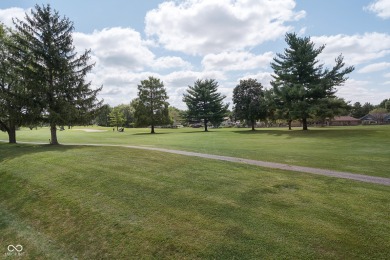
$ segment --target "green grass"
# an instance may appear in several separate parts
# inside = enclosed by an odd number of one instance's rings
[[[6,254],[7,245],[23,244],[23,259],[194,259],[198,258],[217,259],[385,259],[390,255],[390,221],[390,187],[300,173],[268,169],[252,166],[156,152],[113,147],[96,147],[0,144],[0,255]],[[114,140],[138,138],[133,132],[118,138],[120,133],[105,133]],[[72,139],[73,132],[61,133],[61,141]],[[250,136],[267,140],[259,132],[254,135],[243,133],[244,137]],[[234,136],[241,133],[222,132],[209,134]],[[144,138],[159,138],[159,134],[151,137],[140,135]],[[281,134],[281,139],[290,140],[284,136],[293,134]],[[187,133],[193,135],[206,136],[201,133]],[[82,142],[82,134],[78,134],[78,141]],[[91,135],[86,135],[86,141],[91,141]],[[162,136],[178,135],[170,133]],[[270,138],[274,135],[265,132]]]
[[[60,143],[82,143],[143,145],[198,152],[260,160],[343,171],[383,177],[390,177],[390,125],[382,126],[335,127],[325,128],[312,128],[308,131],[303,131],[296,129],[289,131],[281,128],[259,129],[254,132],[247,129],[232,128],[228,129],[213,129],[207,133],[202,132],[202,129],[157,129],[157,134],[149,135],[149,129],[126,129],[124,133],[113,132],[111,128],[101,128],[109,131],[98,133],[87,133],[82,131],[66,130],[58,133]],[[47,128],[36,130],[23,129],[17,132],[18,141],[29,141],[48,142],[50,136]],[[6,133],[0,133],[0,139],[7,139]]]

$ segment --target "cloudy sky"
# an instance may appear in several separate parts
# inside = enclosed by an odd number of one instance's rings
[[[181,0],[170,1],[154,0],[141,1],[115,0],[107,1],[85,0],[57,0],[47,1],[35,0],[39,4],[48,4],[75,23],[74,44],[80,53],[87,48],[92,50],[92,60],[97,64],[89,77],[95,86],[104,85],[100,97],[112,105],[128,103],[137,96],[137,85],[148,76],[153,76],[161,79],[167,89],[170,104],[183,109],[182,96],[188,85],[192,85],[196,79],[213,78],[219,82],[220,91],[227,96],[226,102],[231,102],[232,91],[241,79],[251,77],[256,79],[269,89],[272,71],[270,63],[277,53],[282,53],[286,47],[284,37],[287,32],[295,32],[301,36],[309,36],[318,46],[325,44],[325,49],[319,58],[326,67],[333,66],[334,60],[339,54],[343,54],[346,64],[355,66],[355,71],[349,75],[349,79],[344,86],[338,87],[338,95],[348,101],[377,104],[385,98],[390,98],[390,0],[355,0],[351,1],[327,0]],[[0,21],[12,27],[12,17],[22,18],[34,5],[32,0],[0,0]]]

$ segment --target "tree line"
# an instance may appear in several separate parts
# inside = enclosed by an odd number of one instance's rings
[[[240,81],[233,91],[233,114],[236,119],[246,121],[255,131],[255,123],[259,120],[271,120],[282,119],[287,121],[290,129],[293,120],[301,120],[304,130],[308,130],[308,119],[316,119],[323,122],[327,118],[345,113],[349,107],[346,101],[336,96],[336,86],[340,86],[347,80],[346,76],[354,70],[353,66],[345,67],[342,54],[336,58],[334,67],[330,69],[319,63],[318,56],[326,46],[316,47],[309,37],[300,38],[294,33],[287,33],[285,39],[288,46],[282,54],[277,54],[271,65],[274,72],[271,84],[273,88],[268,90],[263,89],[262,84],[251,78]],[[224,96],[218,92],[218,82],[213,79],[196,80],[193,86],[189,86],[183,96],[183,101],[188,108],[180,114],[188,121],[201,121],[204,126],[204,130],[208,131],[208,123],[219,125],[227,114],[229,104],[223,104]],[[150,125],[152,134],[156,124],[169,124],[168,98],[163,83],[158,79],[150,77],[138,86],[138,99],[134,100],[134,121],[136,126]]]
[[[324,121],[337,115],[349,114],[358,118],[377,108],[368,103],[362,105],[357,102],[352,106],[343,99],[336,96],[336,87],[341,85],[348,79],[347,75],[354,70],[353,66],[346,67],[342,55],[336,57],[333,68],[326,68],[318,61],[318,56],[324,50],[325,46],[316,47],[309,37],[299,37],[294,33],[287,33],[285,39],[287,46],[283,53],[278,53],[270,64],[273,71],[272,89],[265,89],[257,80],[249,78],[240,81],[233,91],[233,111],[228,110],[229,104],[224,103],[225,96],[218,92],[218,82],[214,79],[199,79],[189,86],[182,98],[187,107],[184,111],[169,106],[167,93],[164,84],[160,79],[153,77],[142,80],[138,86],[138,97],[128,105],[121,105],[113,108],[96,98],[102,87],[92,89],[92,83],[85,80],[86,76],[92,69],[94,64],[90,62],[90,49],[80,54],[76,53],[73,44],[72,34],[74,29],[73,24],[68,18],[62,17],[48,5],[37,6],[26,16],[24,20],[14,19],[14,30],[0,26],[0,130],[8,132],[10,143],[16,143],[16,129],[21,126],[31,126],[46,123],[50,128],[50,144],[58,144],[56,131],[58,126],[69,126],[94,122],[100,125],[119,127],[135,127],[150,126],[151,133],[155,133],[155,126],[172,124],[174,122],[184,122],[202,123],[206,132],[209,124],[216,126],[220,125],[224,117],[229,116],[235,120],[243,120],[255,130],[256,121],[261,120],[275,121],[280,120],[286,121],[290,129],[292,121],[299,120],[302,124],[303,130],[308,130],[308,120]],[[390,106],[389,100],[384,100],[379,106],[388,111]]]

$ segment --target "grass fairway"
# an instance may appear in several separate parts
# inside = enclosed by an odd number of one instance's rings
[[[251,166],[156,152],[121,148],[97,147],[11,145],[0,143],[0,254],[6,256],[8,245],[23,245],[23,259],[151,259],[194,259],[198,258],[219,259],[325,259],[386,259],[390,254],[390,206],[390,187],[299,173],[280,171]],[[259,134],[233,133],[222,130],[220,134],[268,139]],[[134,132],[121,137],[129,143],[138,136]],[[280,134],[285,141],[301,137],[290,137],[294,134]],[[68,132],[61,136],[60,142],[65,140],[74,133]],[[201,133],[188,133],[189,136],[206,136]],[[263,133],[272,139],[273,134]],[[118,133],[106,133],[108,137]],[[159,138],[160,134],[147,138]],[[304,140],[315,140],[307,136]],[[112,141],[121,139],[115,136]]]
[[[150,129],[126,129],[124,133],[113,132],[111,128],[98,128],[108,131],[102,132],[86,132],[78,130],[67,130],[58,132],[60,143],[90,143],[136,145],[143,145],[221,155],[283,163],[295,165],[307,166],[390,178],[390,125],[382,126],[335,127],[325,128],[312,128],[308,131],[295,130],[291,131],[279,128],[267,129],[260,129],[254,132],[247,129],[232,128],[228,129],[212,129],[207,134],[200,129],[187,128],[183,129],[157,129],[157,134],[149,135]],[[50,131],[46,128],[36,130],[23,129],[17,132],[17,141],[33,141],[49,143]],[[7,135],[0,132],[0,139],[7,139]],[[86,129],[82,127],[76,127],[75,128]]]

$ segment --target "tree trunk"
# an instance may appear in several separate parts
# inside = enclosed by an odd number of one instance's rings
[[[291,124],[292,126],[292,120],[290,119],[289,118],[288,123],[289,130],[292,130]]]
[[[50,131],[51,131],[51,135],[50,144],[54,145],[58,145],[59,144],[57,138],[57,133],[56,124],[51,124]]]
[[[307,118],[303,118],[302,121],[303,126],[303,130],[308,130],[307,122]]]
[[[154,134],[155,133],[154,129],[154,125],[151,125],[151,134]]]
[[[255,131],[255,121],[253,120],[251,120],[252,131]]]
[[[206,120],[204,120],[205,128],[205,130],[203,131],[207,132],[208,131],[207,126],[208,121]]]
[[[10,127],[7,132],[8,132],[9,138],[9,143],[16,143],[16,127],[14,125],[10,126]]]
[[[1,129],[7,132],[9,139],[9,143],[16,143],[16,126],[12,123],[10,123],[10,126],[0,121],[0,123]]]

